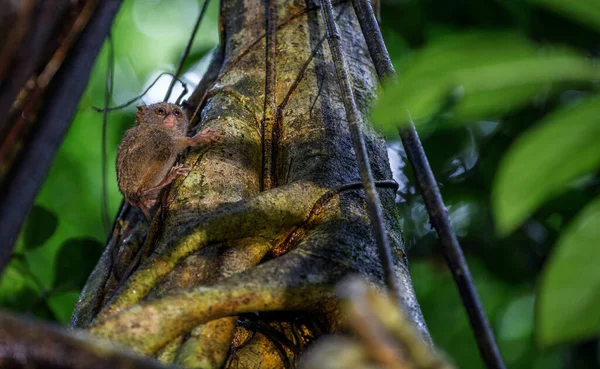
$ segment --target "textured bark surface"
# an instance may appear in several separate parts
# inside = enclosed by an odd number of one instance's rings
[[[196,91],[189,107],[201,102],[200,126],[222,129],[227,137],[219,143],[190,153],[184,161],[194,169],[187,178],[179,178],[164,194],[162,205],[149,228],[137,209],[124,208],[96,270],[92,273],[73,316],[72,325],[163,361],[190,367],[276,368],[293,365],[299,353],[316,337],[339,327],[338,301],[333,292],[333,286],[348,274],[360,274],[374,284],[382,286],[382,274],[365,206],[356,162],[318,4],[295,0],[277,1],[276,84],[270,87],[275,93],[276,110],[265,111],[267,49],[265,33],[267,2],[258,0],[221,1],[222,49],[218,51],[211,70],[219,70],[218,76],[210,76],[200,85],[209,87],[204,91]],[[363,130],[385,212],[387,233],[394,248],[396,273],[403,289],[403,304],[407,314],[424,336],[428,335],[410,283],[394,201],[395,194],[384,141],[365,125]],[[369,122],[368,109],[377,92],[378,81],[351,4],[339,3],[335,8],[356,100],[365,122]],[[274,189],[263,190],[265,168],[272,168]],[[264,143],[272,145],[271,156],[262,159]],[[261,137],[261,132],[274,132],[271,137]]]

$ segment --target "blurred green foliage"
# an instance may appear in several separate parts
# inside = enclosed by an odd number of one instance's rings
[[[548,98],[551,93],[559,93],[560,82],[585,82],[589,84],[591,79],[600,77],[600,70],[579,53],[555,45],[542,48],[516,32],[488,32],[467,31],[437,37],[424,48],[416,52],[399,67],[402,72],[401,83],[388,85],[373,112],[373,120],[388,132],[395,132],[396,125],[409,123],[407,110],[416,124],[431,122],[435,115],[444,114],[447,119],[452,118],[453,122],[470,122],[487,117],[500,115],[529,103],[533,98],[543,92]]]
[[[443,195],[509,369],[600,368],[599,309],[600,268],[594,267],[600,247],[598,194],[600,187],[598,175],[599,137],[596,60],[600,26],[600,0],[457,0],[450,2],[427,0],[382,0],[383,35],[401,80],[397,87],[388,87],[373,115],[389,139],[390,160],[396,178],[401,184],[397,202],[407,245],[415,289],[434,342],[463,369],[484,368],[453,280],[444,262],[405,155],[397,139],[395,125],[405,120],[407,107],[418,124],[421,137]],[[12,259],[0,281],[0,304],[13,310],[30,313],[66,324],[79,292],[103,248],[106,235],[101,222],[100,116],[90,106],[102,106],[108,54],[105,47],[98,59],[76,117],[20,237]],[[115,88],[112,104],[117,105],[140,93],[162,71],[174,71],[201,5],[201,0],[126,0],[113,28],[115,52]],[[185,78],[193,88],[206,64],[206,55],[217,43],[217,2],[213,0],[186,65]],[[116,147],[123,132],[133,123],[134,107],[109,114],[109,163],[114,162]],[[109,165],[109,201],[112,218],[120,201],[113,165]],[[149,103],[162,99],[169,80],[164,77],[144,100]]]
[[[448,207],[449,214],[474,273],[474,278],[509,368],[600,368],[598,337],[600,331],[598,289],[600,285],[600,269],[594,266],[600,244],[598,208],[600,153],[600,127],[597,48],[600,1],[535,0],[491,1],[462,0],[450,3],[409,0],[383,4],[383,16],[385,38],[399,75],[399,83],[386,86],[373,114],[374,123],[392,139],[398,127],[412,118],[417,126]],[[408,183],[400,192],[398,206],[404,226],[415,289],[435,341],[449,353],[461,368],[481,368],[485,365],[473,353],[477,351],[450,275],[444,265],[422,201],[413,185],[414,181],[401,145],[392,143],[391,163],[398,169],[397,178]]]
[[[539,328],[539,338],[541,342],[555,343],[597,336],[600,325],[600,316],[598,312],[600,305],[600,281],[597,264],[600,259],[600,196],[590,204],[577,216],[562,233],[559,239],[555,250],[544,272],[539,291],[539,299],[537,308]]]
[[[533,127],[522,134],[502,159],[495,181],[492,196],[498,230],[503,235],[513,230],[545,201],[563,192],[577,180],[591,173],[600,166],[600,94],[550,113]],[[600,228],[600,222],[596,225]]]
[[[19,311],[28,311],[45,318],[67,323],[78,295],[104,247],[107,235],[101,221],[101,144],[102,114],[92,111],[92,106],[103,107],[108,51],[105,45],[96,62],[87,88],[80,102],[76,117],[58,153],[19,238],[12,259],[0,280],[0,305]],[[138,95],[163,71],[174,72],[190,35],[203,1],[197,0],[164,0],[160,1],[126,0],[112,27],[115,55],[115,86],[111,105],[118,105]],[[194,42],[184,78],[191,90],[198,82],[206,63],[203,59],[218,42],[218,1],[212,1]],[[135,105],[110,113],[108,123],[108,187],[110,218],[114,218],[121,200],[117,187],[114,163],[117,146],[124,131],[133,124]],[[164,76],[141,102],[152,103],[163,99],[170,78]],[[172,96],[173,101],[182,89],[178,85]]]

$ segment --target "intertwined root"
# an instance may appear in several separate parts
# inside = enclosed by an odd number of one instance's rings
[[[307,220],[313,207],[328,191],[311,183],[297,183],[264,192],[252,198],[234,203],[224,205],[185,226],[166,243],[160,246],[151,257],[142,264],[98,315],[97,320],[104,319],[129,307],[146,297],[155,286],[185,258],[209,244],[213,244],[251,236],[274,240],[280,239],[294,227]]]
[[[340,269],[333,275],[320,268],[326,267],[326,263],[313,261],[311,267],[304,256],[291,252],[278,259],[285,259],[283,263],[272,261],[209,286],[201,286],[154,300],[140,302],[118,314],[96,322],[90,328],[91,333],[128,346],[135,351],[149,355],[154,353],[170,341],[200,324],[219,318],[246,312],[261,311],[302,310],[317,312],[324,312],[336,308],[331,294],[333,280],[339,277]],[[306,270],[299,275],[292,275],[296,268],[286,269],[286,264],[300,266]]]
[[[195,327],[202,330],[201,324],[222,317],[253,311],[294,310],[322,311],[330,309],[329,292],[336,278],[331,272],[335,270],[327,267],[321,259],[306,264],[307,256],[292,252],[245,272],[234,274],[255,266],[274,245],[292,231],[310,220],[317,207],[322,206],[324,197],[330,199],[333,192],[309,183],[298,183],[264,192],[253,198],[224,206],[208,214],[196,224],[188,225],[187,230],[173,236],[173,242],[161,246],[127,281],[96,318],[89,329],[91,333],[126,345],[138,352],[150,355],[156,353],[179,336]],[[180,278],[176,276],[185,274],[185,265],[191,255],[206,246],[235,241],[245,250],[234,254],[230,262],[230,277],[211,284],[201,283],[197,287],[189,288],[174,294],[165,294]],[[227,258],[221,258],[218,265],[227,268]],[[249,244],[244,241],[249,235],[256,241]],[[178,354],[174,361],[187,361]],[[150,300],[143,300],[149,294],[154,297]]]
[[[91,333],[128,346],[135,351],[143,354],[176,357],[181,354],[167,354],[168,345],[187,331],[202,329],[199,325],[221,318],[256,311],[278,311],[301,310],[327,314],[337,309],[337,301],[332,293],[333,286],[347,273],[359,270],[362,260],[357,260],[355,265],[348,264],[340,253],[347,247],[352,247],[354,241],[345,239],[344,229],[355,231],[358,225],[368,229],[365,218],[357,213],[355,219],[347,219],[348,213],[342,217],[339,193],[356,191],[361,185],[351,184],[332,190],[325,189],[310,183],[297,183],[263,192],[252,198],[218,208],[172,237],[173,241],[163,245],[135,272],[100,313],[89,329]],[[198,281],[179,284],[180,277],[191,271],[185,264],[203,256],[195,252],[208,246],[207,252],[224,242],[244,244],[245,236],[255,240],[242,246],[249,259],[244,266],[234,266],[227,277],[216,281]],[[252,268],[269,250],[283,242],[290,242],[301,228],[303,233],[300,242],[288,253]],[[169,288],[185,288],[174,293],[169,293]],[[221,256],[220,265],[227,265],[226,259]],[[331,231],[334,227],[340,234],[336,236]],[[390,186],[389,182],[381,182],[381,186]],[[202,265],[203,260],[196,260],[197,265]],[[240,258],[238,252],[232,262]]]

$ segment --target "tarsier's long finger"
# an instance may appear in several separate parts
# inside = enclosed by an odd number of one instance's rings
[[[202,141],[208,141],[215,142],[219,141],[226,136],[224,134],[221,130],[213,128],[209,128],[202,130],[198,135],[203,137]]]
[[[187,176],[190,172],[192,169],[192,167],[190,166],[180,166],[178,167],[173,169],[173,173],[177,174],[175,175]]]
[[[146,204],[145,203],[141,203],[140,202],[139,207],[143,213],[145,217],[148,221],[151,221],[152,218],[149,210]]]

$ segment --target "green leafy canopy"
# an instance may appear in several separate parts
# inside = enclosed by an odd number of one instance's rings
[[[541,47],[517,34],[509,32],[471,32],[438,39],[414,55],[405,69],[400,71],[400,84],[388,83],[372,113],[373,121],[387,133],[394,133],[397,127],[409,123],[407,111],[417,125],[426,123],[448,105],[452,105],[452,112],[456,120],[469,121],[505,113],[528,103],[540,92],[546,92],[554,84],[564,82],[587,82],[600,76],[600,71],[588,59],[573,51],[562,47],[550,46]]]
[[[507,234],[515,228],[545,201],[565,190],[576,179],[592,171],[600,165],[600,94],[580,103],[555,111],[519,138],[504,157],[497,172],[492,195],[497,228],[501,234]]]
[[[446,108],[450,109],[455,121],[467,122],[509,112],[528,103],[541,92],[549,92],[552,86],[562,82],[574,82],[589,83],[600,76],[600,70],[588,59],[568,49],[549,46],[542,48],[514,33],[472,32],[438,40],[415,55],[403,73],[402,83],[388,85],[373,112],[373,121],[382,125],[387,133],[409,121],[407,111],[416,124],[430,122]],[[498,231],[502,234],[508,234],[547,199],[565,189],[571,181],[595,168],[600,162],[600,145],[594,144],[600,136],[600,124],[595,123],[600,104],[593,98],[589,103],[556,112],[516,143],[503,162],[496,179],[493,198]]]
[[[585,208],[563,233],[557,244],[556,249],[545,269],[540,283],[536,308],[536,326],[537,340],[541,345],[546,346],[592,337],[600,333],[600,315],[597,310],[600,305],[600,270],[597,265],[600,258],[600,198],[597,198]]]
[[[372,112],[373,121],[388,134],[395,134],[398,128],[414,119],[415,125],[430,125],[440,121],[440,117],[456,125],[496,118],[531,104],[539,96],[549,97],[575,85],[594,91],[593,83],[599,79],[600,71],[594,61],[571,49],[548,45],[540,46],[515,33],[471,32],[447,37],[430,43],[423,49],[414,53],[400,72],[400,83],[388,83]],[[600,94],[588,94],[587,98],[568,103],[561,102],[555,110],[548,113],[517,139],[503,156],[492,183],[492,209],[498,233],[505,236],[512,232],[546,202],[572,187],[577,180],[593,173],[600,165]],[[596,265],[600,257],[600,198],[586,207],[561,235],[551,260],[544,272],[536,302],[536,331],[538,344],[546,346],[592,337],[600,332],[600,320],[597,313],[600,303],[600,270]],[[544,6],[564,11],[565,15],[595,26],[600,26],[600,2],[559,2],[548,0],[529,0]]]

